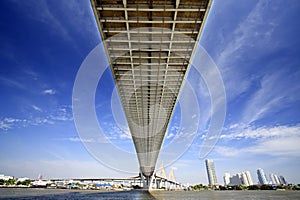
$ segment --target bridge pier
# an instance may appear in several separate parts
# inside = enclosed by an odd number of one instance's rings
[[[153,181],[153,176],[144,176],[141,172],[141,177],[142,189],[147,190],[148,190],[152,189]]]
[[[149,176],[144,175],[141,171],[139,174],[140,178],[140,185],[143,190],[149,190],[153,189],[158,188],[157,181],[154,174],[153,174]]]

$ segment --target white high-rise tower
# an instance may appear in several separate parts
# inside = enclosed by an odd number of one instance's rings
[[[266,178],[266,176],[263,170],[264,169],[259,168],[257,171],[258,179],[260,184],[265,185],[263,184],[268,184],[268,182]]]
[[[225,186],[230,184],[230,173],[228,172],[226,172],[223,178],[224,180],[224,184]]]
[[[214,161],[209,159],[208,159],[206,160],[205,160],[207,172],[209,184],[211,186],[218,185],[217,183],[217,179],[215,170]]]
[[[245,171],[244,174],[245,172],[248,182],[249,185],[253,185],[253,182],[252,177],[249,171]]]

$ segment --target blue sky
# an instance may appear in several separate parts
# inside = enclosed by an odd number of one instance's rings
[[[101,78],[97,89],[95,105],[99,123],[109,141],[122,152],[126,152],[131,156],[125,157],[107,151],[106,145],[93,138],[84,138],[83,144],[75,127],[72,109],[72,92],[77,73],[83,61],[101,40],[88,2],[70,1],[0,1],[1,14],[0,47],[0,96],[0,172],[9,175],[35,177],[40,173],[47,177],[122,177],[131,176],[138,168],[129,132],[116,95],[113,95],[114,84],[110,71],[106,70]],[[199,45],[204,49],[217,66],[223,81],[223,86],[213,85],[217,88],[225,88],[226,96],[226,115],[224,124],[217,143],[212,151],[204,158],[199,157],[199,153],[205,139],[213,111],[208,87],[202,75],[192,68],[187,80],[196,96],[200,112],[198,131],[192,133],[184,126],[180,106],[176,108],[166,136],[163,152],[158,164],[171,153],[166,147],[178,138],[196,137],[188,150],[181,155],[170,155],[172,162],[166,163],[168,173],[173,166],[177,180],[186,183],[208,183],[204,163],[205,158],[214,159],[217,172],[218,182],[223,183],[222,177],[226,171],[233,173],[249,170],[256,182],[256,169],[260,167],[266,172],[285,176],[289,182],[300,183],[300,176],[298,170],[300,163],[300,60],[300,41],[299,37],[300,29],[298,25],[300,3],[296,0],[285,1],[277,0],[254,1],[215,0]],[[116,166],[106,166],[108,161],[102,160],[89,149],[94,147],[107,154]],[[215,76],[208,70],[208,75],[213,84]],[[186,102],[190,101],[188,92]],[[128,168],[130,173],[124,173]]]

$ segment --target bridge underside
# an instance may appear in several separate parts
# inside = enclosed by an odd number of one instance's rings
[[[97,0],[91,0],[92,6],[109,60],[110,65],[130,130],[136,150],[142,174],[147,178],[153,174],[160,149],[181,88],[187,74],[189,68],[189,64],[203,28],[204,22],[211,4],[210,0]]]

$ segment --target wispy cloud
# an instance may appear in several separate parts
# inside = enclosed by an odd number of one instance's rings
[[[232,29],[232,31],[227,31],[225,37],[218,37],[220,47],[215,49],[215,55],[216,62],[220,69],[221,70],[227,92],[227,96],[229,101],[236,99],[240,95],[249,90],[253,83],[253,79],[258,78],[253,75],[253,66],[250,65],[260,57],[275,50],[281,45],[279,40],[274,40],[274,34],[279,22],[281,21],[281,16],[277,14],[276,10],[278,10],[279,5],[270,1],[259,1],[247,15],[243,15],[239,18],[240,20],[234,27],[230,27],[230,25],[221,25],[220,29]],[[263,20],[267,17],[268,21]]]
[[[112,140],[127,140],[132,138],[128,127],[124,128],[125,127],[120,128],[120,127],[113,123],[106,123],[103,128],[105,129],[105,133],[108,138]]]
[[[19,89],[26,90],[27,88],[20,82],[16,80],[6,77],[0,76],[0,82],[1,82],[6,85],[10,87],[18,88]]]
[[[165,139],[169,139],[174,137],[174,134],[170,132],[170,133],[167,134],[165,138]]]
[[[293,102],[300,100],[299,92],[300,94],[300,85],[294,85],[297,81],[295,74],[291,74],[290,74],[288,70],[284,71],[285,70],[278,70],[271,74],[266,74],[260,82],[260,87],[249,100],[245,109],[243,113],[243,122],[248,124],[262,118],[268,114],[277,112],[285,108]],[[300,74],[300,72],[296,73],[296,74]]]
[[[255,6],[249,13],[245,18],[240,18],[241,20],[240,22],[233,31],[226,39],[227,45],[221,49],[220,55],[218,58],[217,63],[223,66],[225,66],[230,63],[233,62],[234,58],[242,58],[241,53],[244,53],[243,48],[245,47],[258,49],[263,46],[264,51],[268,50],[275,47],[272,41],[272,35],[277,25],[278,20],[282,16],[276,15],[275,16],[276,12],[269,12],[274,9],[279,5],[274,4],[270,1],[266,3],[265,1],[263,2],[259,1]],[[263,20],[268,14],[273,15],[272,18],[268,17],[268,21]]]
[[[235,147],[231,141],[231,146],[221,145],[215,147],[215,151],[219,154],[223,156],[228,156],[232,157],[241,155],[245,154],[250,155],[261,155],[284,156],[300,156],[300,145],[299,147],[300,139],[300,124],[293,126],[277,126],[269,128],[265,127],[257,128],[248,128],[241,132],[233,133],[227,135],[223,134],[220,138],[223,140],[242,140],[244,142],[251,139],[253,143],[250,143],[241,147]]]
[[[240,148],[225,146],[216,146],[214,150],[220,155],[227,157],[234,157],[243,156],[248,155],[246,156],[257,155],[255,156],[264,155],[276,156],[283,157],[281,156],[288,157],[300,157],[300,149],[299,145],[300,141],[300,136],[293,136],[285,138],[274,137],[276,138],[271,138],[267,140],[259,140],[255,145],[248,147],[238,147]]]
[[[97,143],[100,141],[97,141],[93,138],[84,138],[74,137],[71,137],[62,139],[63,140],[74,142],[78,142],[89,143]]]
[[[7,117],[0,119],[0,129],[4,130],[5,131],[12,129],[31,126],[52,125],[53,125],[58,122],[68,122],[73,120],[72,112],[71,110],[71,106],[61,106],[58,108],[51,110],[45,110],[45,111],[41,108],[35,105],[30,106],[36,111],[38,111],[39,114],[34,117],[31,116],[26,118],[20,119],[19,118]]]
[[[173,122],[168,129],[166,133],[164,141],[164,145],[168,144],[170,139],[173,139],[176,135],[180,129],[180,128],[176,122]]]
[[[26,1],[22,6],[24,9],[32,11],[29,13],[25,13],[27,14],[26,16],[33,19],[33,20],[37,20],[48,25],[49,25],[51,33],[60,35],[64,37],[65,39],[69,40],[70,36],[66,28],[62,25],[61,21],[54,13],[46,1],[41,1],[37,2],[31,1]],[[19,5],[17,1],[15,2],[17,6]],[[41,13],[40,10],[44,10]]]
[[[29,68],[25,68],[24,70],[23,68],[23,72],[28,76],[34,80],[38,80],[38,79],[40,76],[37,72]]]
[[[265,127],[256,128],[252,127],[247,128],[243,130],[240,129],[236,129],[238,125],[233,127],[235,128],[233,133],[229,134],[223,134],[219,137],[222,139],[234,140],[237,139],[262,139],[274,137],[288,137],[300,135],[300,125],[292,126],[277,126],[269,128]]]
[[[32,108],[36,111],[42,112],[43,110],[39,107],[35,105],[32,105]]]
[[[48,27],[49,33],[57,36],[61,37],[75,47],[75,49],[81,52],[81,48],[77,44],[74,38],[74,32],[77,38],[81,36],[84,40],[87,33],[94,36],[90,38],[100,41],[100,37],[95,30],[97,30],[97,26],[94,20],[91,20],[93,16],[92,10],[88,6],[90,6],[86,3],[78,1],[68,2],[61,2],[59,7],[55,7],[55,4],[50,3],[47,1],[39,1],[29,0],[21,4],[17,1],[13,1],[15,2],[15,7],[19,8],[23,15],[33,20],[38,21],[44,24]],[[85,41],[89,43],[95,42],[90,39]],[[30,12],[26,12],[23,10],[30,10]],[[72,14],[76,11],[76,15]],[[88,7],[87,10],[84,6]],[[85,12],[90,10],[90,12]],[[39,11],[43,10],[43,12]]]
[[[282,2],[277,1],[258,1],[250,10],[248,9],[243,12],[236,22],[225,24],[220,24],[220,29],[225,33],[216,37],[219,46],[214,49],[215,60],[222,74],[225,85],[228,104],[230,106],[228,110],[235,114],[233,123],[248,125],[252,123],[256,124],[259,120],[263,120],[273,115],[278,115],[287,108],[291,108],[300,98],[299,94],[300,90],[299,79],[300,71],[294,67],[298,65],[294,60],[290,60],[288,56],[275,56],[287,46],[293,44],[285,38],[277,34],[280,27],[284,27],[286,23],[286,15],[288,11],[288,6],[282,10]],[[279,10],[283,11],[282,15],[278,15]],[[282,121],[285,119],[276,119]]]
[[[6,130],[10,129],[12,125],[11,124],[6,122],[3,120],[1,120],[0,123],[0,129],[5,130]]]
[[[28,126],[32,125],[37,126],[49,124],[51,125],[55,124],[55,122],[51,120],[46,117],[36,117],[36,118],[29,120],[26,121],[28,122],[24,125],[25,127]]]
[[[54,110],[51,115],[47,116],[51,119],[57,121],[71,121],[73,120],[72,109],[71,111],[71,106],[60,106],[60,107]]]
[[[47,90],[43,90],[43,94],[45,94],[54,95],[56,92],[56,90],[52,89],[45,89]]]
[[[11,129],[15,127],[15,125],[26,124],[27,122],[27,120],[23,119],[12,118],[8,117],[10,118],[5,118],[1,120],[0,121],[0,129],[5,130],[5,131]]]

